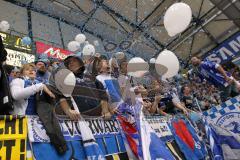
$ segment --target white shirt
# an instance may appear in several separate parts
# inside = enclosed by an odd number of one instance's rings
[[[10,89],[13,99],[14,99],[13,104],[14,109],[12,113],[12,114],[17,115],[25,115],[25,112],[28,105],[28,98],[32,95],[33,95],[41,90],[43,90],[43,86],[45,86],[41,83],[40,83],[24,88],[24,83],[25,83],[23,79],[17,78],[10,83]]]

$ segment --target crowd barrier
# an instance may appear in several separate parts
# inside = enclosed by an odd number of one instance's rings
[[[47,135],[43,125],[38,116],[24,116],[2,115],[0,118],[0,160],[25,160],[38,159],[42,160],[73,159],[86,159],[86,156],[82,142],[82,138],[78,123],[70,120],[64,117],[58,117],[62,133],[67,143],[68,149],[66,153],[62,155],[59,155],[51,144],[48,135]],[[140,158],[136,150],[134,152],[134,147],[138,147],[139,143],[144,139],[134,136],[142,132],[137,132],[136,124],[125,121],[121,118],[127,118],[121,115],[119,120],[119,116],[109,120],[105,120],[101,118],[85,118],[87,124],[95,138],[97,143],[105,156],[107,160],[121,159],[125,160],[130,159],[136,159]],[[180,126],[180,121],[176,121],[176,119],[182,119],[183,116],[170,118],[159,116],[148,116],[141,119],[141,121],[146,121],[145,128],[147,124],[152,128],[155,134],[168,148],[175,159],[181,159],[182,156],[186,158],[186,154],[180,146],[178,151],[170,147],[174,145],[179,145],[178,137],[183,138],[180,134],[178,130],[174,125],[175,121]],[[240,136],[240,95],[227,101],[221,105],[214,107],[202,114],[211,122],[232,132]],[[183,126],[189,131],[185,131],[192,136],[194,146],[201,142],[196,139],[198,132],[190,128],[195,126],[187,122],[189,120],[185,118]],[[187,146],[191,146],[190,142],[186,142]],[[203,152],[203,157],[208,155]],[[135,127],[136,130],[130,130]],[[151,150],[151,148],[147,148],[147,150]],[[204,144],[202,146],[204,149]]]

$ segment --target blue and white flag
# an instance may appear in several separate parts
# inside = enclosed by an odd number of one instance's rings
[[[141,103],[137,103],[135,107],[134,106],[136,118],[139,131],[141,138],[141,145],[143,157],[144,160],[157,160],[155,159],[164,160],[174,160],[174,158],[171,153],[156,133],[151,127],[147,121],[141,110],[142,109],[142,105]]]
[[[223,154],[221,146],[217,143],[217,138],[218,138],[216,133],[215,131],[209,124],[205,119],[203,119],[205,127],[206,135],[208,143],[209,142],[212,155],[212,159],[215,160],[223,160]]]
[[[213,131],[215,138],[214,136],[216,143],[214,144],[217,144],[221,146],[222,153],[223,157],[223,159],[230,160],[239,160],[240,158],[240,137],[236,134],[232,133],[229,131],[214,124],[212,124],[210,125],[215,132],[215,134]]]
[[[204,112],[203,113],[203,114],[207,119],[208,120],[212,121],[215,124],[227,130],[237,134],[240,136],[240,96],[237,96],[225,102],[218,106],[215,106],[208,110]]]

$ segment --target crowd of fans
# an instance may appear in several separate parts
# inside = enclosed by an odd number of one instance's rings
[[[127,74],[127,65],[128,63],[126,57],[120,60],[113,58],[109,61],[106,56],[94,56],[85,61],[77,55],[71,55],[62,61],[53,58],[49,59],[37,59],[35,63],[25,64],[20,68],[15,67],[8,75],[8,81],[0,83],[9,84],[10,98],[12,98],[13,109],[9,111],[9,114],[26,115],[33,115],[38,114],[41,101],[45,104],[54,106],[56,114],[65,114],[73,120],[80,119],[80,113],[90,116],[102,116],[105,118],[109,118],[114,114],[118,112],[118,106],[124,103],[133,104],[136,99],[141,99],[144,107],[144,113],[149,115],[158,114],[165,116],[173,115],[177,113],[181,113],[188,114],[193,111],[202,111],[207,110],[214,106],[218,105],[229,98],[239,94],[238,76],[235,72],[235,80],[228,77],[221,66],[207,62],[206,66],[211,67],[220,73],[224,73],[224,78],[231,86],[229,85],[223,89],[205,79],[198,76],[194,70],[189,72],[184,76],[180,74],[169,80],[161,80],[152,70],[141,78],[136,78],[132,77]],[[56,76],[58,72],[65,69],[71,70],[76,78],[76,85],[72,95],[64,95],[56,86]],[[195,57],[192,60],[193,65],[198,66],[202,62]],[[226,88],[230,89],[226,93]]]

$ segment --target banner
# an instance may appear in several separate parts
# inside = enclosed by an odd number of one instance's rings
[[[50,45],[48,45],[44,43],[37,41],[36,44],[36,50],[37,54],[46,54],[50,57],[57,58],[61,60],[65,59],[68,55],[72,54],[72,52],[70,52],[70,51],[55,47],[54,47]]]
[[[27,121],[25,117],[15,116],[10,115],[6,116],[1,116],[0,119],[0,159],[3,160],[25,160],[26,156],[26,148],[27,128]]]
[[[35,55],[29,54],[22,52],[14,50],[8,49],[6,49],[7,53],[8,53],[7,57],[6,64],[10,65],[15,66],[21,67],[22,66],[22,62],[24,62],[29,63],[34,62],[35,58]]]
[[[85,119],[95,138],[98,138],[103,136],[112,135],[120,135],[119,128],[117,120],[114,119],[110,120],[104,120],[101,118],[87,118]],[[30,142],[50,142],[43,125],[38,116],[28,116],[28,122],[29,138]],[[63,119],[59,119],[60,126],[63,134],[66,140],[68,141],[81,140],[81,135],[77,120],[76,122],[72,121],[71,120],[62,118]]]
[[[240,135],[240,96],[238,96],[236,97],[231,99],[225,102],[218,106],[214,107],[213,106],[210,110],[203,112],[203,115],[207,117],[210,123],[211,122],[217,124],[217,125],[226,129],[229,131],[233,131],[232,132],[237,134]]]
[[[86,122],[93,134],[96,141],[104,155],[110,155],[120,153],[125,153],[126,151],[122,137],[119,128],[117,120],[114,119],[110,120],[104,120],[101,118],[85,118]],[[35,157],[45,157],[42,155],[46,154],[45,148],[49,148],[49,152],[48,156],[55,157],[60,156],[56,152],[53,146],[49,142],[51,141],[47,135],[43,125],[38,116],[28,116],[28,132],[29,140],[32,144]],[[68,119],[60,118],[59,120],[61,129],[68,146],[70,147],[73,153],[76,153],[76,157],[86,156],[82,153],[84,149],[82,143],[82,139],[80,129],[76,121],[72,121]],[[62,156],[65,156],[57,158],[64,159],[71,154],[68,152]],[[78,147],[72,146],[73,144]],[[79,146],[81,146],[81,152]],[[39,158],[42,159],[44,158]]]
[[[218,63],[224,63],[228,61],[232,60],[232,58],[240,54],[240,32],[238,32],[223,42],[215,48],[208,53],[207,56],[203,57],[211,61]]]
[[[171,130],[170,129],[167,123],[166,117],[156,116],[145,116],[143,120],[143,121],[147,121],[148,123],[151,127],[156,133],[158,137],[161,137],[172,136]]]

